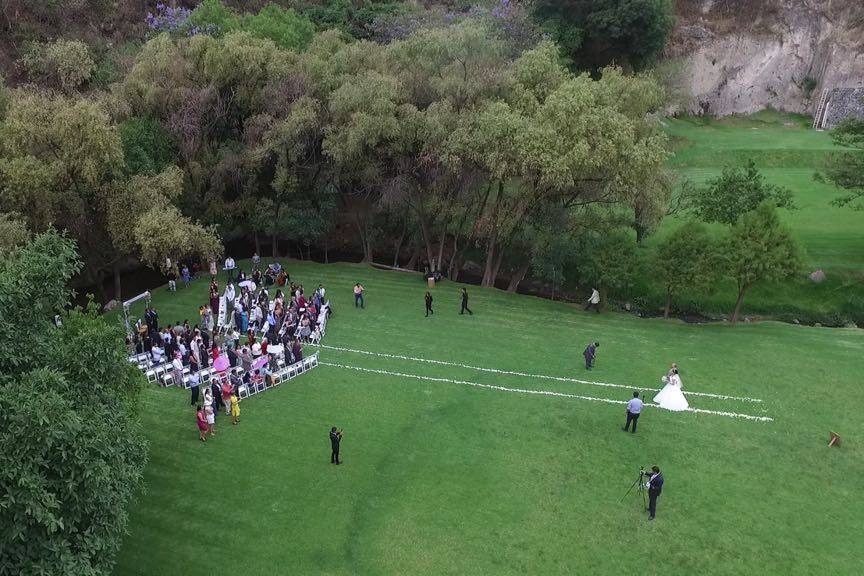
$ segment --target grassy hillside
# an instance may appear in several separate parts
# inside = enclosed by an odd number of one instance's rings
[[[287,262],[292,278],[311,288],[324,281],[335,308],[321,354],[322,365],[310,373],[244,402],[240,426],[232,427],[220,416],[216,438],[200,444],[187,392],[149,387],[140,410],[151,444],[145,491],[133,507],[130,529],[115,574],[333,574],[644,574],[649,575],[856,574],[863,502],[856,496],[864,469],[864,453],[854,436],[857,429],[858,358],[864,351],[864,332],[766,323],[729,327],[586,313],[570,305],[469,286],[474,316],[458,315],[458,285],[445,282],[434,289],[435,316],[423,318],[424,285],[418,276],[354,266]],[[685,390],[761,400],[727,399],[690,395],[690,404],[698,409],[773,418],[767,423],[711,413],[672,413],[647,406],[636,435],[622,432],[624,405],[631,387],[654,388],[672,360],[680,363]],[[667,479],[655,522],[648,522],[639,495],[621,499],[642,465],[661,466]],[[165,321],[192,316],[206,297],[206,282],[198,281],[172,295],[156,289],[153,299]],[[331,424],[345,427],[344,466],[330,465],[327,432]],[[602,342],[595,371],[586,373],[580,351],[594,338]],[[351,286],[359,280],[368,288],[366,310],[353,308]],[[841,449],[825,448],[829,429],[846,436]]]
[[[700,184],[720,174],[724,166],[741,166],[751,157],[770,182],[787,187],[793,192],[798,210],[781,212],[804,249],[807,273],[820,268],[825,270],[829,280],[821,285],[814,285],[802,277],[798,281],[757,287],[745,302],[745,311],[753,314],[772,315],[788,320],[828,322],[836,324],[864,320],[864,237],[861,233],[864,213],[831,205],[831,201],[840,195],[840,191],[832,185],[814,180],[814,175],[823,165],[826,153],[838,151],[828,133],[812,131],[809,118],[767,111],[753,116],[718,119],[687,118],[666,120],[666,129],[672,140],[675,152],[671,164],[681,177]],[[730,282],[720,284],[713,295],[683,295],[684,308],[729,314],[734,305],[735,289]],[[667,218],[657,236],[661,238],[680,223],[681,218]],[[658,287],[643,287],[652,303],[663,302]]]

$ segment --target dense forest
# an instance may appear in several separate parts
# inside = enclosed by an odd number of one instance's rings
[[[80,243],[86,281],[97,286],[113,270],[118,297],[121,271],[136,261],[156,269],[169,260],[219,258],[225,242],[247,238],[260,250],[303,258],[313,249],[325,258],[331,247],[400,266],[438,268],[455,279],[467,262],[478,261],[485,286],[503,278],[514,291],[528,272],[540,277],[560,274],[570,253],[586,254],[578,263],[582,277],[599,267],[586,256],[632,245],[624,229],[633,228],[638,240],[661,218],[669,195],[665,140],[651,114],[663,105],[663,89],[648,75],[638,73],[661,48],[673,21],[668,2],[588,2],[524,4],[506,1],[476,5],[350,2],[245,5],[245,12],[217,0],[206,0],[192,9],[180,3],[150,5],[137,2],[62,2],[6,6],[9,42],[16,50],[4,93],[0,171],[6,220],[39,232],[50,225],[66,230]]]

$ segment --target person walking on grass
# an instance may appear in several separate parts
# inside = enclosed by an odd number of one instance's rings
[[[425,307],[426,311],[425,316],[428,317],[430,313],[434,315],[434,311],[432,307],[433,298],[428,290],[425,294]]]
[[[595,312],[599,313],[600,296],[599,292],[596,288],[592,288],[592,293],[588,300],[584,309],[586,310],[593,308]]]
[[[461,304],[460,315],[467,311],[469,315],[473,315],[473,313],[468,306],[468,296],[467,289],[463,287],[461,295]]]
[[[196,410],[196,423],[198,428],[199,434],[199,440],[202,442],[206,442],[206,436],[208,429],[208,427],[204,413],[201,406],[199,404]]]
[[[240,412],[240,408],[239,406],[240,400],[236,393],[231,395],[230,400],[232,423],[232,425],[237,425],[239,422]]]
[[[354,285],[355,308],[359,306],[362,310],[364,307],[364,294],[365,288],[359,282]]]
[[[632,399],[627,403],[626,418],[626,423],[622,430],[626,432],[628,431],[632,422],[632,433],[635,434],[639,417],[644,404],[639,397],[639,392],[634,390]]]
[[[597,348],[599,348],[599,342],[593,342],[587,346],[583,353],[585,361],[585,366],[587,370],[591,370],[593,368],[596,357]]]

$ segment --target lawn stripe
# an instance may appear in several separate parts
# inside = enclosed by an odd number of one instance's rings
[[[431,359],[352,349],[321,344],[321,348],[342,352],[354,353],[386,358],[433,364],[437,365],[450,366],[491,373],[575,383],[604,387],[656,392],[657,388],[649,388],[592,381],[587,381],[573,378],[495,369],[475,366],[459,363]],[[757,398],[741,397],[690,391],[682,391],[687,395],[697,396],[727,400],[734,400],[758,403],[763,401]]]
[[[552,391],[514,388],[468,381],[396,372],[386,370],[366,368],[323,361],[319,361],[319,365],[404,378],[464,385],[504,392],[522,394],[549,396],[584,400],[619,405],[626,405],[627,401],[602,398]],[[700,409],[690,407],[686,411],[694,413],[705,414],[765,422],[773,422],[773,418],[732,412]],[[661,408],[658,404],[645,404],[646,407]]]

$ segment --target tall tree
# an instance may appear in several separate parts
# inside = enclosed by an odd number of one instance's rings
[[[768,182],[758,169],[753,160],[749,159],[743,167],[726,167],[719,177],[709,180],[706,186],[698,190],[692,200],[694,210],[697,217],[706,222],[716,222],[731,225],[736,223],[742,215],[753,210],[763,202],[770,202],[776,207],[795,209],[791,191]]]
[[[725,246],[725,253],[729,263],[729,273],[737,283],[738,295],[731,321],[733,327],[737,322],[746,293],[753,285],[762,282],[777,281],[792,277],[800,271],[801,259],[798,245],[787,227],[781,223],[775,207],[769,203],[763,203],[754,210],[743,215],[733,227]]]
[[[64,314],[62,326],[56,327],[52,321],[55,314],[62,314],[72,295],[66,284],[80,267],[72,241],[49,230],[0,260],[0,300],[5,304],[0,320],[0,449],[0,491],[3,495],[3,512],[0,516],[1,573],[15,574],[110,574],[127,522],[126,505],[140,485],[146,457],[146,442],[134,416],[143,376],[127,362],[120,325],[97,315],[94,307]]]
[[[707,291],[722,272],[722,262],[716,243],[704,225],[697,222],[689,222],[682,225],[658,242],[652,268],[653,272],[663,283],[666,293],[666,300],[664,310],[664,317],[668,318],[674,297],[683,290]]]
[[[650,64],[664,48],[675,23],[673,6],[671,0],[538,0],[535,6],[535,16],[541,24],[561,46],[563,53],[571,59],[579,69],[595,71],[611,64],[626,65],[638,70]]]
[[[831,154],[828,158],[825,169],[828,180],[846,191],[844,195],[836,199],[834,203],[839,206],[852,206],[858,209],[864,208],[861,201],[864,196],[864,119],[850,117],[842,122],[831,134],[835,144],[849,148],[850,150]]]

